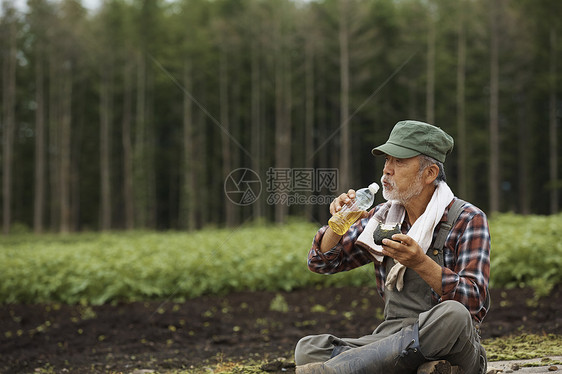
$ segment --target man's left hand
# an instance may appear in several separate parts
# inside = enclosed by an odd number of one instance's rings
[[[407,235],[403,234],[394,234],[391,239],[383,239],[383,249],[382,253],[393,258],[405,266],[413,269],[417,266],[421,265],[425,258],[425,254],[419,244],[414,239]]]

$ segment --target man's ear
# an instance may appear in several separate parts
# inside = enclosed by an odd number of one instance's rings
[[[432,164],[426,168],[424,172],[425,174],[425,180],[426,184],[432,184],[437,177],[439,173],[439,168],[436,164]]]

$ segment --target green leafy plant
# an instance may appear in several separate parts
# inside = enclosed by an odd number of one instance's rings
[[[534,288],[537,297],[548,295],[555,285],[562,282],[562,230],[562,215],[542,216],[524,216],[512,214],[499,214],[492,217],[490,224],[492,239],[491,266],[491,287],[522,287],[529,286]]]
[[[329,276],[312,273],[307,267],[306,258],[312,239],[318,227],[305,221],[292,220],[285,226],[263,225],[249,225],[233,229],[206,229],[194,232],[124,232],[71,234],[63,236],[53,235],[13,235],[0,237],[0,303],[63,302],[68,303],[101,304],[118,300],[129,301],[170,298],[179,301],[207,294],[220,294],[243,290],[288,290],[308,286],[322,287],[352,285],[376,285],[372,265]],[[491,287],[534,287],[538,297],[549,293],[553,286],[562,281],[562,233],[562,215],[541,216],[494,215],[490,221],[492,240],[491,267]]]

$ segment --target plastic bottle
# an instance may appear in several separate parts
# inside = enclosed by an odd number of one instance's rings
[[[365,212],[373,205],[376,193],[379,189],[379,185],[376,183],[372,183],[366,188],[362,188],[356,192],[356,197],[349,203],[343,206],[342,209],[333,215],[328,222],[329,226],[336,234],[341,235],[345,234],[353,223]]]

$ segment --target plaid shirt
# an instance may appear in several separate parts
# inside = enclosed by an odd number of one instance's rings
[[[443,294],[440,298],[432,289],[434,299],[438,302],[449,300],[455,300],[465,305],[477,322],[481,322],[487,313],[485,306],[486,295],[489,278],[490,258],[490,235],[486,215],[474,205],[467,203],[447,237],[443,251],[444,266],[442,268],[442,290]],[[311,271],[324,274],[330,274],[349,270],[373,262],[375,271],[378,292],[384,300],[384,287],[386,276],[386,270],[384,266],[378,263],[363,249],[355,244],[358,237],[362,232],[368,221],[382,205],[382,203],[370,211],[369,216],[356,222],[333,248],[323,254],[320,250],[320,243],[328,226],[321,227],[313,239],[313,244],[308,256],[308,266]],[[446,222],[451,203],[446,209],[440,222],[436,227],[433,234],[434,242],[442,221]],[[403,234],[411,228],[405,220],[402,225]]]

